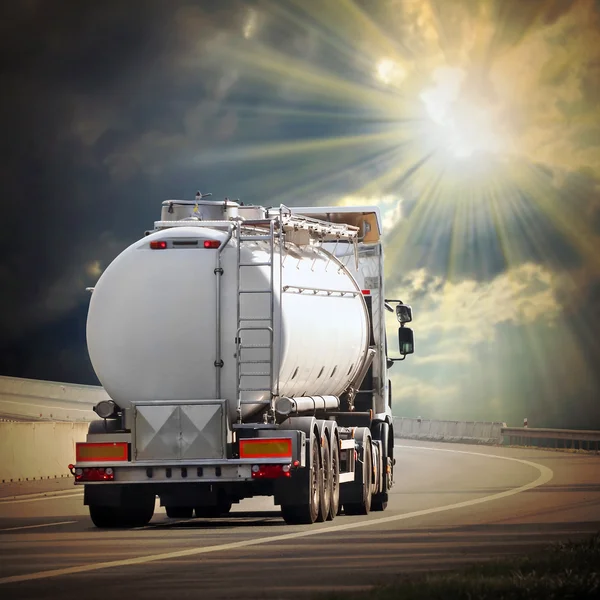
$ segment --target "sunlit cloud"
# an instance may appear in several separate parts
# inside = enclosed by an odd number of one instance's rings
[[[88,276],[92,277],[97,278],[103,273],[103,269],[99,260],[88,262],[85,267],[85,271]]]
[[[407,375],[403,376],[399,379],[399,387],[393,386],[399,390],[399,395],[408,403],[418,404],[422,408],[428,411],[430,415],[437,407],[442,407],[456,397],[460,390],[459,385],[439,385]]]
[[[467,73],[461,68],[439,67],[434,70],[432,75],[433,85],[425,89],[419,96],[422,101],[433,124],[427,130],[427,135],[432,146],[440,148],[455,158],[469,158],[478,153],[499,153],[507,150],[508,145],[494,129],[494,110],[491,106],[472,102],[463,92],[463,86]]]
[[[257,10],[253,8],[249,8],[245,17],[243,25],[243,36],[247,39],[251,39],[256,34],[258,27],[258,21],[259,19]]]
[[[386,85],[394,84],[395,85],[400,85],[408,75],[407,70],[397,62],[388,58],[383,58],[376,64],[375,75],[377,80]]]
[[[416,365],[421,365],[436,364],[441,366],[456,363],[460,363],[467,364],[471,362],[473,357],[470,352],[464,350],[462,351],[454,351],[445,353],[416,355],[411,360]]]
[[[401,197],[389,194],[377,197],[347,196],[337,201],[336,204],[340,206],[377,206],[381,212],[382,225],[384,235],[394,230],[402,218],[402,203],[403,201]]]
[[[562,308],[556,296],[561,282],[555,274],[539,265],[525,264],[505,272],[488,282],[480,282],[466,279],[456,283],[444,281],[421,270],[409,273],[393,293],[401,297],[414,298],[412,303],[419,307],[416,311],[415,326],[421,338],[440,336],[449,340],[451,347],[463,350],[471,348],[477,343],[493,340],[496,334],[496,326],[503,324],[526,325],[539,320],[551,325],[560,317]]]

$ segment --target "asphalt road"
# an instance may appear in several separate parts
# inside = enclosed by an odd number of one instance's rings
[[[393,579],[396,575],[411,571],[443,569],[513,553],[525,553],[556,540],[576,539],[600,531],[600,456],[544,451],[416,442],[398,440],[396,482],[387,511],[363,517],[339,516],[332,522],[310,526],[286,526],[270,499],[254,498],[235,506],[230,516],[222,519],[169,520],[159,508],[149,526],[136,530],[101,531],[92,527],[79,491],[55,489],[52,496],[35,495],[0,499],[0,595],[4,598],[118,599],[125,598],[295,598],[332,590],[356,590]]]

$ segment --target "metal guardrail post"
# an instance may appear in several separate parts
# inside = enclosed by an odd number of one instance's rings
[[[598,453],[600,446],[600,431],[590,430],[579,430],[544,428],[514,427],[503,427],[501,433],[503,438],[508,438],[509,445],[517,445],[538,446],[547,447],[546,443],[551,444],[552,447],[557,448],[584,449],[588,451],[594,451]],[[534,440],[538,440],[544,444],[533,443]]]

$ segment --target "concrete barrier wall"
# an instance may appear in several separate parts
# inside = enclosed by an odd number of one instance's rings
[[[399,417],[394,417],[394,434],[396,438],[451,442],[487,444],[503,444],[502,428],[507,424],[498,422],[485,422],[445,421]]]
[[[88,423],[39,422],[32,423],[22,422],[0,422],[0,482],[4,482],[54,478],[59,477],[70,476],[68,465],[75,462],[75,443],[79,441],[85,441],[88,427]]]
[[[27,420],[28,421],[39,420],[73,422],[88,422],[98,418],[91,408],[100,401],[109,397],[103,387],[80,385],[0,376],[0,417],[7,419]]]

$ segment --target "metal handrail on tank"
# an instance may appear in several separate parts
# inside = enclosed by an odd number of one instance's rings
[[[344,296],[348,295],[353,297],[359,295],[359,292],[351,290],[343,290],[333,289],[319,288],[300,286],[287,285],[283,287],[284,293],[293,289],[298,291],[298,293],[302,293],[306,291],[311,292],[315,295],[319,293],[326,293],[328,296],[334,294],[340,294],[340,296]]]
[[[224,364],[221,355],[221,283],[223,272],[221,265],[221,260],[222,252],[232,238],[235,227],[233,224],[228,224],[228,232],[226,238],[217,250],[216,264],[214,272],[217,278],[216,283],[216,319],[215,360],[214,364],[216,371],[216,395],[217,399],[221,399],[221,375],[223,364]]]

